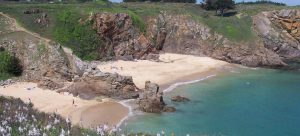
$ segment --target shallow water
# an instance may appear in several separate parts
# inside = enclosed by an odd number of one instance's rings
[[[122,127],[128,131],[139,132],[145,132],[155,134],[163,130],[168,135],[174,134],[179,136],[188,134],[193,135],[219,135],[242,136],[265,136],[269,135],[276,136],[293,136],[300,135],[300,71],[285,71],[260,69],[256,70],[245,69],[241,69],[236,72],[217,76],[200,82],[179,87],[172,91],[166,94],[166,101],[177,108],[177,112],[173,113],[164,113],[159,115],[155,114],[149,114],[139,115],[132,117],[124,123]],[[174,103],[169,100],[170,96],[180,95],[188,97],[192,101],[185,103]]]

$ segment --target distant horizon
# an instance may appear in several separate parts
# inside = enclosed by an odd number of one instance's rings
[[[293,0],[272,0],[270,1],[284,3],[288,5],[289,6],[293,6],[300,5],[300,0],[299,1]],[[235,2],[240,2],[245,1],[246,2],[255,1],[257,0],[235,0]],[[122,0],[110,0],[110,1],[119,3],[120,2],[124,1]],[[202,2],[202,0],[197,0],[197,4],[198,3]]]

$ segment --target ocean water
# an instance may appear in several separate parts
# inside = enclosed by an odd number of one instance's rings
[[[208,135],[216,136],[220,135],[237,136],[300,136],[300,70],[288,71],[257,69],[240,69],[232,73],[218,75],[202,81],[195,83],[178,87],[172,91],[165,94],[166,96],[165,101],[169,104],[176,107],[177,111],[173,113],[153,114],[147,114],[137,115],[130,118],[122,125],[123,130],[134,132],[146,132],[155,135],[163,130],[168,135],[174,134],[178,136],[183,136],[187,134],[191,136]],[[170,101],[170,96],[181,95],[191,99],[191,102],[181,103],[175,103]]]

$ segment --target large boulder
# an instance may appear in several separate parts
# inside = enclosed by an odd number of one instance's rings
[[[141,111],[153,113],[170,112],[172,112],[176,110],[176,109],[172,107],[168,107],[165,103],[163,99],[163,92],[159,90],[159,86],[157,84],[153,83],[149,82],[151,81],[146,81],[145,84],[145,89],[140,96],[139,100],[138,101],[139,108]]]
[[[171,99],[171,101],[176,102],[187,102],[191,100],[187,98],[179,95],[175,96],[174,95]]]

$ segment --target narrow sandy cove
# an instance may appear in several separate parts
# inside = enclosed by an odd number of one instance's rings
[[[164,53],[165,54],[160,54],[160,58],[161,62],[157,62],[145,60],[129,61],[115,61],[98,65],[99,69],[104,72],[114,73],[115,72],[125,76],[132,76],[135,84],[140,88],[144,88],[145,81],[149,80],[149,81],[157,83],[161,86],[164,85],[169,85],[178,81],[180,81],[184,78],[186,80],[193,80],[191,78],[195,78],[195,76],[220,68],[228,64],[227,62],[222,61],[213,59],[209,57],[201,57],[189,55],[182,55],[178,54]]]
[[[128,108],[125,107],[119,103],[109,100],[103,102],[99,102],[95,100],[85,100],[65,94],[60,94],[54,91],[48,90],[44,90],[37,88],[37,84],[33,83],[27,83],[21,82],[23,83],[18,83],[5,87],[0,87],[0,95],[9,96],[22,99],[25,103],[31,101],[34,105],[34,107],[41,111],[49,113],[56,113],[66,118],[70,118],[73,124],[81,125],[87,128],[94,127],[101,124],[107,123],[111,126],[116,125],[125,117],[127,116],[129,112]],[[72,104],[74,99],[75,105]],[[30,88],[30,90],[27,89]]]

